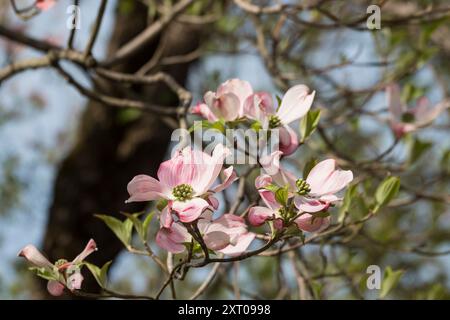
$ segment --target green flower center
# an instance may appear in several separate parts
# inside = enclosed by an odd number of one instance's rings
[[[402,122],[407,123],[411,123],[415,121],[415,117],[413,113],[409,112],[406,112],[402,114]]]
[[[65,259],[60,259],[55,262],[55,266],[58,268],[67,263],[69,262]]]
[[[300,195],[307,195],[311,190],[310,185],[303,179],[299,179],[296,181],[297,193]]]
[[[192,199],[193,194],[194,190],[193,189],[190,185],[186,184],[182,184],[175,187],[172,192],[173,196],[179,201],[183,201]]]
[[[279,127],[281,125],[281,121],[278,116],[274,115],[271,115],[269,119],[269,128],[272,129]]]

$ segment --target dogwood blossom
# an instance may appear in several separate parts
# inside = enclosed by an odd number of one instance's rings
[[[53,264],[34,246],[30,244],[24,247],[17,255],[23,257],[35,267],[39,275],[49,280],[47,285],[47,289],[50,294],[54,296],[59,296],[63,294],[64,288],[67,288],[72,291],[80,289],[83,279],[84,279],[80,271],[81,267],[80,266],[84,259],[98,249],[95,242],[92,238],[87,244],[83,251],[74,259],[70,262],[64,259],[59,260]]]
[[[311,93],[309,88],[304,85],[297,85],[292,87],[285,93],[277,110],[274,110],[274,104],[271,96],[267,93],[256,93],[247,98],[244,107],[244,115],[249,118],[261,122],[264,129],[278,129],[280,138],[279,149],[286,155],[292,154],[298,148],[298,138],[296,132],[288,125],[301,118],[309,111],[315,96],[315,90]]]
[[[212,219],[212,211],[207,210],[199,217],[197,226],[205,244],[210,250],[227,255],[232,256],[240,255],[246,250],[255,237],[254,233],[248,232],[244,219],[236,215],[227,213],[216,219]],[[182,223],[174,221],[166,216],[169,214],[167,208],[160,218],[161,229],[157,232],[156,242],[162,248],[173,253],[180,253],[185,251],[185,243],[189,243],[192,237]]]
[[[260,225],[269,220],[275,220],[275,228],[282,228],[283,221],[289,218],[293,218],[299,229],[310,232],[314,232],[329,224],[329,217],[321,217],[316,215],[319,211],[325,211],[334,203],[340,200],[335,194],[347,186],[353,180],[353,175],[351,171],[335,170],[335,160],[331,159],[324,160],[316,165],[310,172],[305,180],[295,178],[294,174],[282,168],[279,162],[282,153],[278,151],[273,153],[265,158],[261,159],[262,166],[266,173],[259,176],[255,181],[255,185],[267,207],[254,207],[249,210],[249,222],[253,225]],[[293,198],[293,202],[297,211],[290,208],[286,209],[277,202],[273,191],[266,188],[273,184],[283,187],[287,187],[288,191],[288,197]]]
[[[230,151],[220,144],[215,147],[211,156],[201,151],[192,150],[189,146],[176,154],[173,158],[162,163],[157,172],[158,180],[152,177],[145,175],[138,175],[131,180],[127,187],[130,197],[126,202],[159,200],[163,199],[167,201],[169,208],[177,213],[181,222],[191,222],[197,219],[206,208],[211,205],[211,202],[216,202],[214,198],[211,198],[212,194],[219,192],[231,185],[237,178],[232,166],[222,171],[225,177],[222,183],[214,187],[212,186],[222,170],[224,160]]]
[[[253,92],[252,86],[246,81],[238,79],[230,79],[220,85],[216,92],[208,91],[204,96],[205,103],[197,104],[191,111],[192,113],[200,115],[209,121],[214,122],[220,119],[227,121],[232,121],[242,117],[243,113],[244,104],[246,100]]]
[[[400,87],[394,83],[386,88],[386,94],[389,111],[389,123],[396,137],[400,138],[407,133],[415,131],[432,123],[445,109],[450,107],[450,101],[445,100],[432,107],[428,99],[424,97],[419,98],[415,107],[410,108],[401,101]]]

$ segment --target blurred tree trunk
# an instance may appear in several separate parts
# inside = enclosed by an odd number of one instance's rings
[[[91,237],[96,240],[99,250],[88,259],[99,265],[114,258],[123,248],[110,230],[100,221],[92,216],[97,213],[116,215],[121,211],[137,211],[143,209],[143,205],[124,205],[128,195],[126,189],[127,184],[134,175],[142,173],[154,175],[167,150],[170,141],[171,129],[159,118],[152,114],[144,113],[137,119],[130,121],[124,121],[124,110],[116,110],[90,101],[80,122],[78,141],[61,165],[54,186],[54,199],[49,212],[49,217],[44,244],[44,250],[52,261],[62,257],[70,259],[76,256]],[[116,69],[128,73],[135,72],[151,58],[163,38],[165,44],[163,56],[181,55],[193,51],[198,47],[200,38],[200,27],[178,23],[173,23],[161,36],[137,55]],[[133,11],[125,13],[117,10],[115,27],[109,46],[110,54],[141,31],[147,26],[147,8],[139,2],[134,2]],[[120,96],[128,95],[139,99],[173,106],[177,104],[177,98],[165,87],[156,87],[152,88],[134,87],[124,89],[102,84],[102,89]],[[185,83],[189,65],[183,64],[164,69],[181,83]],[[82,288],[88,292],[98,291],[98,287],[91,277],[87,277]]]

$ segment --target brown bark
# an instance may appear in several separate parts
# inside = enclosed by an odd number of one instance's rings
[[[76,256],[90,238],[94,238],[100,249],[88,259],[94,263],[100,265],[112,259],[124,248],[107,227],[92,215],[98,213],[116,215],[121,211],[131,212],[141,210],[143,204],[131,205],[123,204],[127,197],[126,185],[133,176],[141,173],[155,175],[158,166],[166,153],[172,130],[153,114],[144,114],[138,119],[124,124],[117,119],[120,111],[90,101],[80,123],[78,142],[61,165],[54,186],[54,199],[49,212],[49,219],[43,248],[52,261],[62,257],[69,258]],[[161,36],[158,40],[148,46],[117,69],[124,72],[134,72],[150,59],[161,39],[165,39],[164,56],[184,54],[196,49],[200,40],[199,28],[173,23]],[[147,26],[147,9],[137,1],[133,11],[127,14],[117,13],[115,27],[109,47],[110,54]],[[123,89],[109,85],[101,87],[120,96],[129,95],[157,103],[176,106],[177,98],[165,87],[151,88],[134,87]],[[183,84],[186,80],[189,64],[175,66],[165,70]],[[83,289],[90,292],[98,291],[98,287],[89,276],[83,284]]]

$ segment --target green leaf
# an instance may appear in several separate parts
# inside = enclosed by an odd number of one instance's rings
[[[125,216],[132,221],[134,227],[142,241],[147,241],[147,237],[148,229],[149,224],[152,219],[153,215],[153,211],[152,213],[148,214],[146,218],[143,223],[139,218],[139,216],[143,214],[142,213],[138,213],[132,214],[124,213]]]
[[[42,267],[30,267],[29,270],[35,273],[37,276],[47,280],[56,280],[58,281],[60,276],[58,272],[56,270],[52,270],[48,268]]]
[[[384,274],[383,280],[381,285],[380,298],[382,298],[386,297],[389,293],[398,283],[401,277],[404,273],[404,270],[392,270],[392,268],[391,267],[387,267]]]
[[[318,163],[317,159],[313,158],[311,158],[311,159],[307,161],[303,170],[303,179],[307,180],[306,179],[308,175],[314,166]]]
[[[400,188],[400,181],[398,177],[392,177],[387,178],[381,182],[376,191],[375,196],[376,204],[374,210],[375,213],[382,207],[388,204],[397,194]]]
[[[117,115],[117,120],[119,124],[126,124],[133,121],[137,119],[142,115],[142,111],[138,109],[134,108],[130,108],[132,109],[121,109]]]
[[[432,147],[432,143],[426,141],[422,141],[416,138],[412,142],[409,159],[409,164],[413,164],[415,162],[428,150]]]
[[[275,198],[278,203],[284,206],[287,204],[288,196],[288,188],[286,187],[282,187],[284,188],[279,188],[275,193]]]
[[[316,129],[320,119],[321,110],[310,110],[302,119],[300,123],[300,131],[302,138],[301,142],[304,142],[315,130]]]
[[[349,210],[352,203],[353,198],[356,196],[357,190],[357,186],[356,184],[349,186],[346,192],[339,212],[338,221],[339,223],[342,222],[346,214]]]
[[[265,189],[272,192],[276,193],[280,188],[280,187],[274,184],[270,184],[264,187],[264,189]]]
[[[97,282],[102,288],[106,288],[107,282],[107,273],[112,261],[109,261],[104,264],[102,268],[97,267],[97,266],[87,262],[82,263],[87,266],[91,273],[94,277]]]
[[[154,211],[150,213],[149,213],[145,219],[144,218],[143,224],[143,228],[145,233],[144,234],[145,237],[143,238],[147,239],[148,237],[149,225],[152,220],[154,215]]]
[[[105,215],[96,215],[94,216],[105,222],[105,223],[114,233],[125,246],[129,245],[131,241],[131,239],[133,224],[131,220],[127,219],[123,222],[116,218],[111,216]]]

